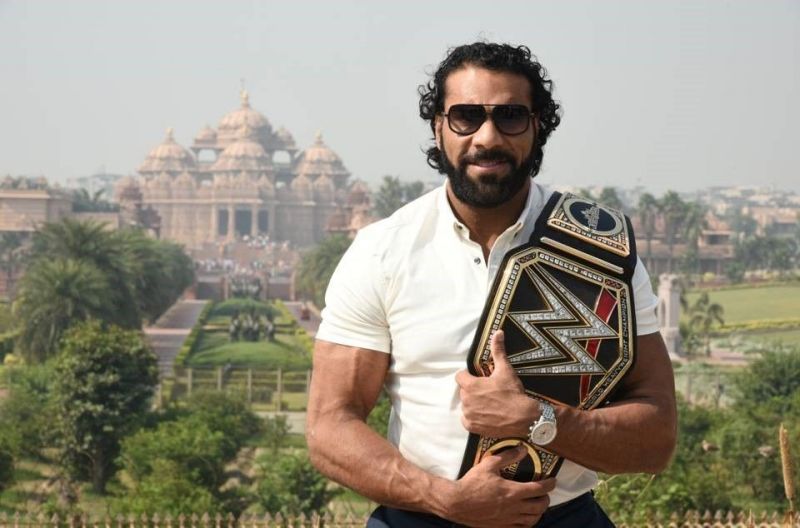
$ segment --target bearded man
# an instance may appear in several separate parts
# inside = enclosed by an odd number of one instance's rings
[[[446,183],[386,218],[361,230],[340,263],[328,287],[322,323],[317,333],[306,437],[312,461],[323,474],[382,505],[372,514],[368,526],[613,526],[594,500],[591,490],[598,484],[596,473],[659,472],[667,466],[676,442],[676,412],[672,371],[654,314],[657,301],[641,261],[631,267],[636,322],[635,335],[637,357],[611,403],[587,411],[564,405],[543,405],[528,396],[506,357],[503,331],[490,338],[494,372],[482,378],[463,370],[489,291],[506,252],[528,241],[552,193],[533,181],[541,166],[545,142],[559,123],[559,106],[553,99],[545,71],[525,46],[480,42],[451,49],[427,85],[420,87],[420,116],[430,123],[435,142],[427,152],[428,164],[447,176]],[[519,482],[503,477],[503,469],[526,457],[526,448],[518,447],[486,456],[458,478],[469,434],[499,438],[533,439],[534,426],[547,420],[551,427],[546,449],[565,459],[556,478]],[[393,404],[387,440],[365,424],[384,386]]]

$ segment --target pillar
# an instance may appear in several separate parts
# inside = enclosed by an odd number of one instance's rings
[[[228,215],[227,238],[229,240],[234,240],[235,236],[235,208],[233,204],[228,204]]]
[[[259,208],[258,205],[251,205],[251,236],[256,238],[259,234],[258,217]]]

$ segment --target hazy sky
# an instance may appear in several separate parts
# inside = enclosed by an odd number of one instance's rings
[[[416,89],[450,46],[483,38],[529,45],[549,71],[564,110],[563,121],[547,144],[541,181],[574,185],[643,185],[658,193],[667,188],[686,190],[712,185],[756,184],[800,191],[800,1],[485,1],[292,1],[268,2],[68,1],[0,1],[0,173],[40,175],[59,181],[100,171],[133,173],[148,151],[162,141],[166,127],[174,127],[176,139],[186,147],[204,124],[216,125],[222,116],[238,106],[241,78],[251,95],[251,104],[277,126],[289,128],[301,149],[309,145],[318,129],[355,177],[374,183],[387,173],[406,180],[440,180],[426,165],[421,150],[431,135],[418,116]]]

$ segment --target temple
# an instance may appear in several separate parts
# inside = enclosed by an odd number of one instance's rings
[[[168,130],[164,141],[150,152],[138,169],[138,177],[124,177],[115,186],[115,198],[120,204],[124,223],[140,223],[144,212],[150,212],[149,225],[158,232],[158,236],[184,244],[189,249],[266,236],[275,241],[288,241],[296,247],[305,247],[317,243],[329,233],[358,230],[360,221],[368,223],[369,198],[366,186],[361,182],[350,183],[350,175],[339,156],[324,143],[321,133],[317,133],[314,144],[302,151],[298,149],[292,136],[284,127],[274,130],[266,117],[251,107],[247,91],[241,93],[241,106],[223,117],[216,129],[206,126],[197,134],[189,150],[176,142],[172,129]]]

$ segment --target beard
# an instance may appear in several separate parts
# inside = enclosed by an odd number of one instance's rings
[[[512,155],[499,149],[481,151],[472,156],[465,156],[458,160],[458,167],[453,166],[442,146],[439,153],[441,171],[446,175],[450,182],[453,193],[460,201],[470,206],[481,208],[493,208],[508,202],[524,185],[527,179],[531,177],[534,166],[534,152],[533,148],[527,158],[517,165]],[[479,177],[478,181],[471,180],[466,172],[469,164],[483,161],[499,161],[508,163],[511,169],[505,177],[496,174],[485,174]]]

